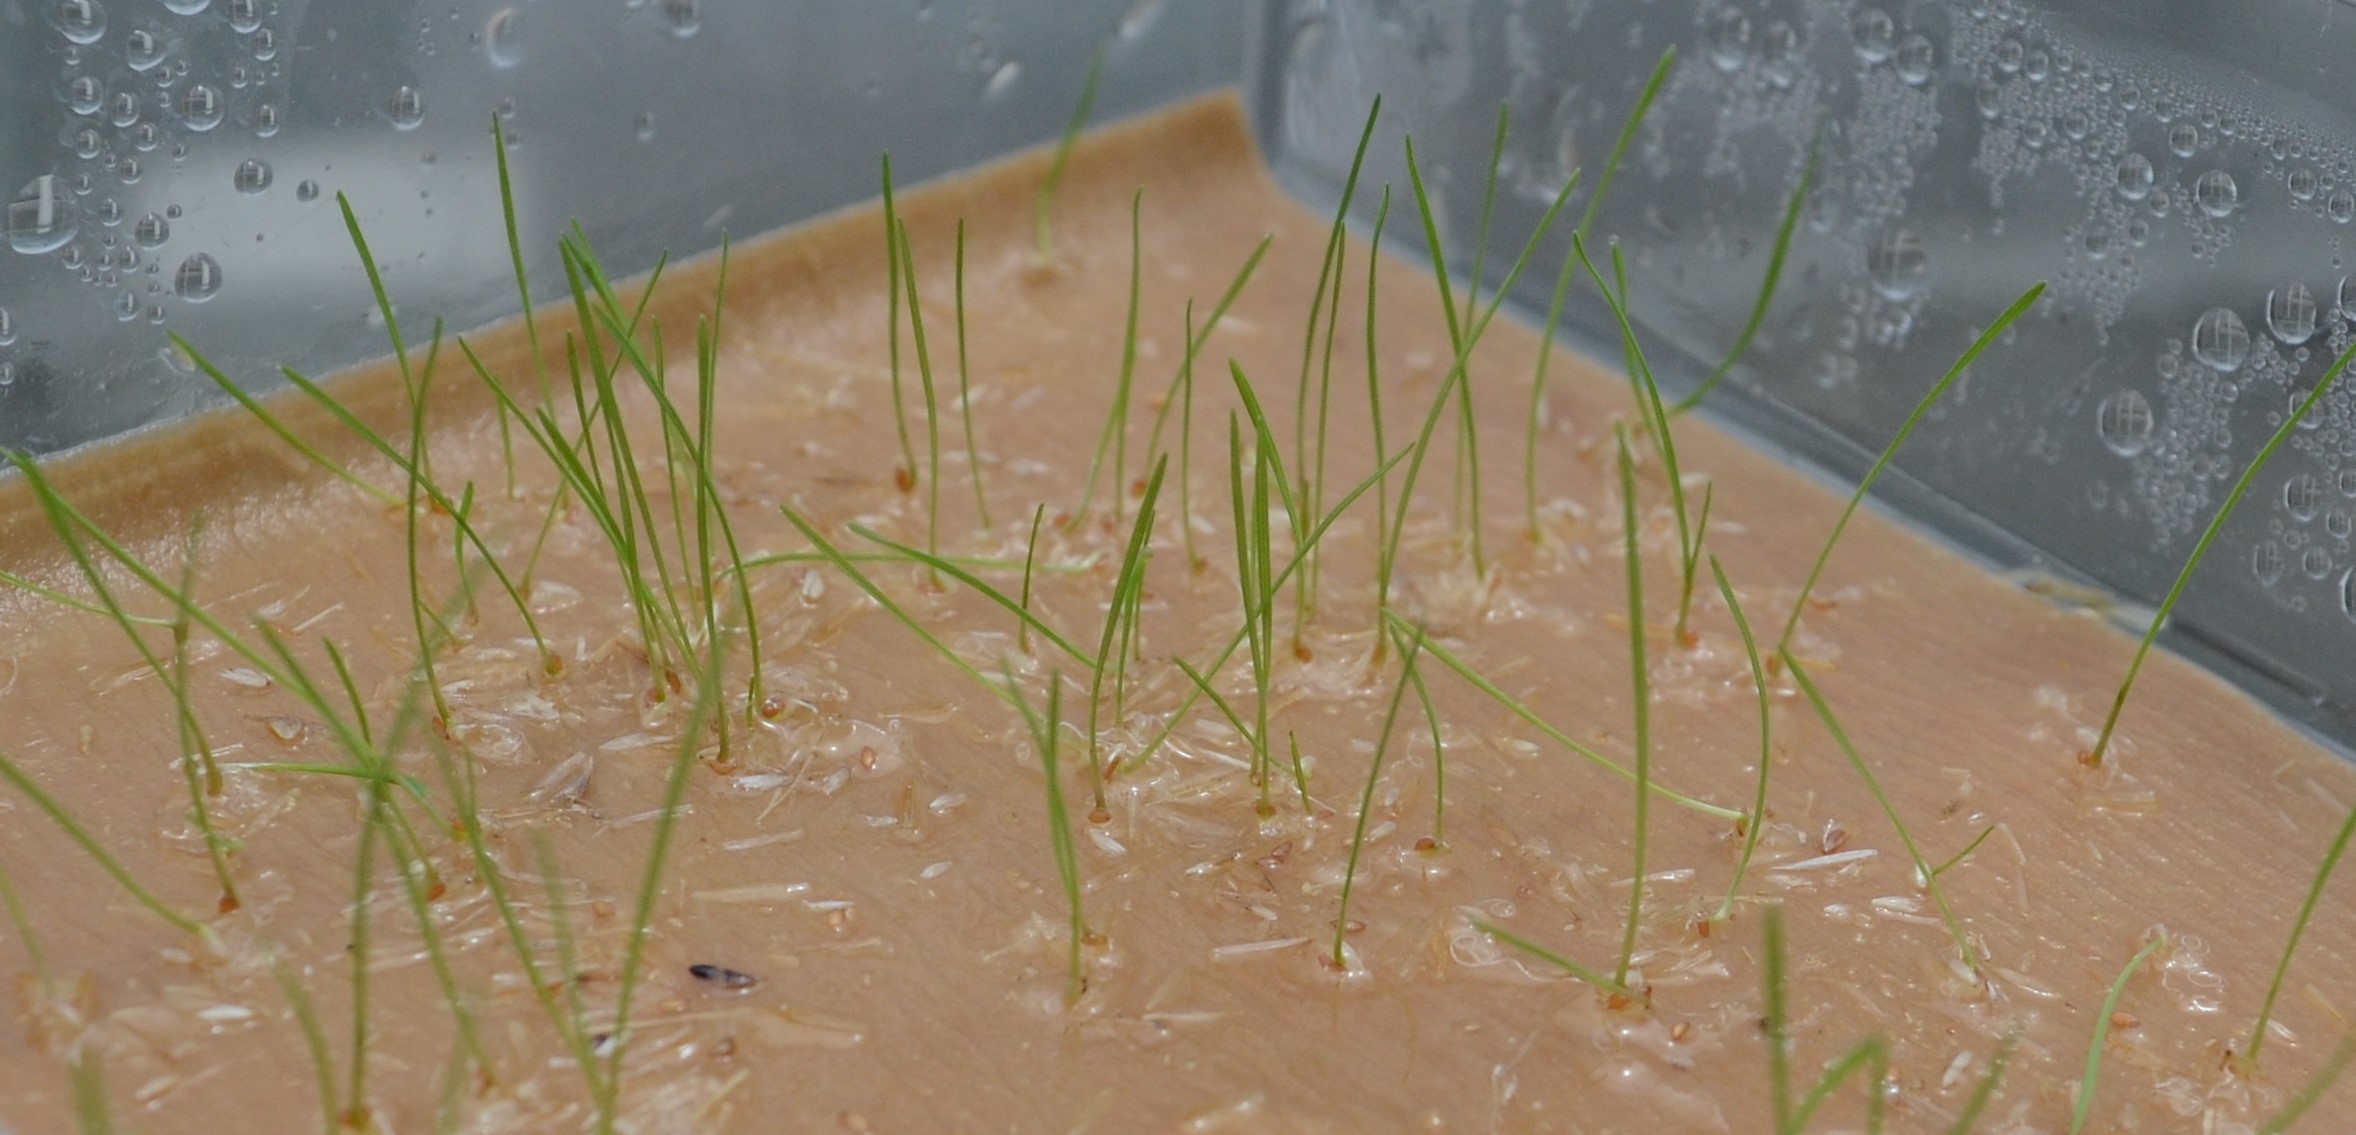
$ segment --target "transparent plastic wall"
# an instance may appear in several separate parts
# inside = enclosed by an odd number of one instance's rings
[[[1104,56],[1097,117],[1117,117],[1238,80],[1243,44],[1241,0],[435,0],[0,0],[0,384],[0,445],[40,452],[65,448],[210,406],[220,395],[167,345],[176,331],[241,380],[268,385],[282,364],[316,374],[388,351],[335,198],[346,193],[368,235],[405,328],[422,340],[436,318],[462,330],[517,311],[490,134],[495,116],[508,141],[530,272],[543,299],[563,283],[554,252],[558,229],[577,219],[615,271],[645,271],[663,250],[682,257],[874,196],[886,147],[903,183],[934,177],[1057,135],[1077,102],[1092,56]]]
[[[1688,389],[1726,353],[1749,314],[1787,204],[1814,149],[1814,172],[1775,306],[1715,407],[1796,460],[1853,480],[1964,348],[2034,281],[2048,281],[2044,298],[1937,403],[1876,495],[1981,556],[2131,622],[2147,619],[2241,471],[2356,335],[2356,281],[2348,264],[2356,203],[2356,10],[2343,2],[1940,3],[1898,0],[1543,0],[1486,4],[1296,0],[1259,11],[1254,113],[1281,170],[1300,193],[1332,199],[1372,96],[1385,95],[1385,123],[1364,185],[1407,188],[1397,135],[1411,132],[1442,208],[1441,236],[1453,265],[1468,267],[1500,104],[1512,112],[1493,247],[1517,248],[1574,166],[1593,180],[1661,53],[1677,57],[1595,226],[1627,253],[1634,306],[1657,370]],[[2169,640],[2344,743],[2356,727],[2356,378],[2335,389],[2262,473],[2178,606]],[[1621,353],[1601,301],[1581,284],[1568,323],[1607,360]],[[1567,241],[1558,238],[1519,289],[1523,309],[1542,311]]]

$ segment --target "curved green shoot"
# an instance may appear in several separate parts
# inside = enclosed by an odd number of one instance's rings
[[[2299,911],[2271,979],[2247,1049],[2247,1058],[2254,1062],[2260,1056],[2270,1021],[2289,968],[2309,924],[2320,904],[2324,890],[2356,834],[2356,808],[2352,808],[2317,870]]]
[[[1424,650],[1482,693],[1540,733],[1600,769],[1634,784],[1638,778],[1632,770],[1614,761],[1550,723],[1435,640],[1422,639]],[[1654,780],[1649,786],[1649,793],[1665,801],[1716,819],[1733,821],[1745,818],[1744,812],[1702,801],[1667,788]],[[1411,626],[1395,613],[1388,615],[1391,626],[1406,629]]]
[[[2139,949],[2116,977],[2096,1015],[2094,1027],[2068,1130],[2069,1135],[2080,1135],[2090,1114],[2113,1018],[2128,982],[2150,957],[2169,941],[2165,931],[2161,931]]]
[[[2292,1096],[2279,1111],[2259,1126],[2256,1135],[2281,1135],[2308,1113],[2330,1090],[2356,1060],[2356,1031],[2351,1031],[2327,1060]]]
[[[1012,700],[1030,732],[1043,769],[1052,854],[1066,901],[1068,916],[1068,976],[1064,999],[1067,1007],[1077,1003],[1087,988],[1082,949],[1088,934],[1082,902],[1082,888],[1068,807],[1061,782],[1060,753],[1062,722],[1060,672],[1051,671],[1044,718],[1019,692]],[[1002,671],[1008,689],[1018,689],[1010,667]]]
[[[1776,643],[1775,653],[1786,653],[1810,596],[1843,532],[1870,489],[1921,420],[1972,362],[2039,299],[2047,285],[2041,281],[2031,286],[1984,330],[1916,405],[1857,486],[1826,539],[1797,596]],[[2154,619],[2155,631],[2162,619]]]
[[[164,902],[149,891],[85,828],[10,757],[0,752],[0,780],[5,780],[55,823],[137,903],[176,928],[201,938],[211,938],[210,929]]]
[[[840,572],[864,593],[938,654],[1003,702],[1012,705],[1016,697],[1009,690],[992,681],[954,651],[927,627],[892,599],[815,527],[787,504],[780,503],[778,507],[787,520]]]
[[[2093,767],[2101,767],[2128,696],[2155,641],[2185,591],[2193,575],[2260,471],[2332,388],[2356,356],[2356,345],[2340,354],[2290,416],[2284,420],[2244,470],[2202,534],[2153,617],[2134,654],[2107,715],[2096,744],[2084,762]]]
[[[1088,763],[1093,802],[1092,820],[1107,817],[1103,784],[1106,773],[1100,755],[1098,725],[1107,673],[1115,669],[1116,660],[1125,660],[1127,654],[1121,648],[1137,614],[1137,599],[1142,589],[1158,499],[1168,464],[1166,455],[1158,460],[1141,500],[1119,569],[1092,669],[1088,721]],[[1121,695],[1118,679],[1114,687],[1116,699]]]
[[[1670,418],[1682,415],[1702,403],[1724,380],[1744,354],[1761,326],[1775,296],[1802,210],[1813,182],[1819,150],[1816,140],[1812,140],[1799,180],[1788,200],[1771,250],[1763,279],[1746,323],[1722,360],[1699,386],[1667,408]]]
[[[1032,614],[1026,604],[1008,596],[951,560],[893,541],[860,524],[852,523],[847,527],[852,533],[888,549],[907,559],[955,580],[1016,617],[1021,622],[1026,634],[1034,631],[1081,666],[1093,667],[1098,660],[1072,643],[1049,625]]]
[[[1379,95],[1373,99],[1345,176],[1320,261],[1320,272],[1310,300],[1302,345],[1295,408],[1295,464],[1303,473],[1302,493],[1309,493],[1307,478],[1313,463],[1307,440],[1309,413],[1308,400],[1312,363],[1315,356],[1321,315],[1326,323],[1327,361],[1329,371],[1334,322],[1327,309],[1329,290],[1334,308],[1338,307],[1348,214],[1354,202],[1356,188],[1381,111],[1382,100]]]
[[[1415,635],[1401,647],[1405,655],[1405,664],[1391,696],[1376,741],[1356,822],[1340,895],[1330,966],[1337,971],[1347,972],[1345,942],[1349,927],[1348,909],[1354,888],[1355,872],[1361,856],[1383,761],[1410,678],[1408,668],[1413,664],[1422,636]]]
[[[1881,1088],[1889,1076],[1889,1044],[1882,1036],[1875,1035],[1859,1040],[1828,1066],[1791,1114],[1787,1130],[1790,1135],[1798,1135],[1838,1088],[1852,1077],[1864,1074],[1867,1111],[1866,1133],[1877,1135],[1884,1127],[1885,1095]]]
[[[937,557],[939,549],[940,475],[940,426],[937,399],[909,235],[902,221],[897,238],[901,280],[905,286],[909,317],[924,404],[927,441],[927,464],[925,476],[927,495],[927,552]]]
[[[1141,286],[1141,210],[1144,190],[1141,186],[1132,197],[1129,284],[1121,359],[1112,405],[1084,478],[1081,500],[1065,524],[1066,529],[1077,529],[1089,509],[1108,448],[1113,454],[1111,494],[1116,522],[1124,514],[1127,491],[1126,468],[1128,418],[1137,352]]]
[[[980,524],[985,531],[992,527],[984,486],[978,447],[973,426],[965,297],[965,220],[960,216],[956,226],[954,272],[954,313],[959,374],[959,403],[969,470]]]
[[[1582,237],[1590,233],[1618,169],[1640,126],[1674,66],[1677,53],[1672,45],[1663,51],[1639,96],[1637,103],[1625,121],[1602,171],[1575,233]]]
[[[1064,176],[1068,162],[1092,109],[1097,92],[1104,59],[1104,52],[1100,49],[1092,55],[1077,104],[1060,138],[1059,143],[1034,199],[1033,224],[1036,254],[1043,261],[1053,261],[1051,218],[1055,195]]]
[[[889,154],[881,158],[881,197],[886,241],[885,256],[887,263],[887,335],[890,390],[902,461],[896,480],[902,492],[913,490],[918,469],[908,426],[902,383],[900,342],[901,264],[900,250],[901,226],[897,215]]]
[[[1632,674],[1635,794],[1633,868],[1630,902],[1614,981],[1625,986],[1639,931],[1645,882],[1651,793],[1650,695],[1636,477],[1625,425],[1614,423],[1623,520],[1630,664]]]
[[[1753,679],[1758,704],[1760,745],[1754,802],[1749,816],[1744,823],[1743,844],[1732,880],[1713,920],[1722,921],[1730,917],[1763,830],[1772,756],[1771,735],[1771,696],[1764,669],[1751,626],[1717,557],[1712,555],[1709,561],[1717,586],[1738,631]]]
[[[1457,361],[1451,377],[1458,411],[1459,444],[1458,469],[1466,474],[1470,505],[1468,524],[1469,545],[1476,575],[1486,575],[1482,536],[1480,462],[1477,435],[1477,422],[1471,399],[1469,374],[1465,369],[1472,349],[1466,329],[1471,317],[1461,320],[1457,316],[1443,248],[1430,200],[1420,173],[1412,137],[1404,141],[1406,166],[1433,266],[1433,272]],[[1506,298],[1510,290],[1510,279],[1496,294],[1497,301]],[[1468,311],[1474,306],[1468,296]]]
[[[2021,1032],[2017,1028],[2008,1033],[1991,1055],[1988,1067],[1949,1130],[1949,1135],[1969,1135],[1993,1099],[2005,1071],[2021,1040]]]
[[[1829,704],[1794,654],[1787,648],[1779,651],[1779,656],[1845,756],[1865,784],[1895,829],[1908,853],[1920,883],[1932,896],[1959,952],[1963,964],[1977,974],[1979,966],[1977,958],[1960,922],[1940,887],[1937,872],[1924,856],[1909,827],[1897,811],[1878,780],[1848,737]]]
[[[1479,932],[1536,958],[1605,993],[1638,1003],[1650,1001],[1645,995],[1603,974],[1529,940],[1485,921],[1476,920],[1471,924]]]

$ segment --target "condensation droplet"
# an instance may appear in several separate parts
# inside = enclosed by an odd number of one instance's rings
[[[1866,252],[1866,268],[1876,290],[1891,300],[1904,300],[1915,292],[1927,273],[1929,262],[1927,249],[1911,230],[1895,225],[1884,225],[1871,239]]]
[[[2269,539],[2256,544],[2252,551],[2251,564],[2254,575],[2263,586],[2272,587],[2280,580],[2286,565],[2285,555],[2279,545]]]
[[[2097,410],[2097,435],[2107,447],[2121,457],[2133,457],[2146,450],[2155,428],[2155,416],[2147,398],[2136,389],[2123,389],[2105,398]]]
[[[269,164],[258,159],[246,159],[237,166],[233,175],[233,183],[238,192],[248,195],[259,195],[268,189],[273,179],[273,172]]]
[[[2310,473],[2300,473],[2288,479],[2283,487],[2283,501],[2286,511],[2296,520],[2302,523],[2312,521],[2317,515],[2324,499],[2325,489],[2320,480]]]
[[[1752,24],[1747,14],[1732,6],[1718,8],[1710,18],[1708,34],[1710,57],[1714,65],[1723,72],[1731,73],[1741,69],[1748,62],[1752,32]]]
[[[1009,61],[1000,65],[991,75],[984,86],[983,95],[986,99],[995,100],[1003,98],[1018,84],[1022,74],[1022,68],[1019,62]]]
[[[2345,225],[2356,219],[2356,194],[2345,190],[2333,191],[2327,198],[2325,208],[2326,216],[2335,223]]]
[[[207,253],[196,253],[184,260],[174,274],[173,292],[188,303],[201,303],[208,301],[218,294],[222,283],[222,273],[218,262]]]
[[[201,83],[192,86],[182,93],[178,102],[179,113],[185,125],[192,131],[205,132],[217,127],[224,116],[224,99],[217,88]]]
[[[232,30],[242,35],[255,33],[261,26],[262,16],[260,0],[225,0],[225,13]]]
[[[641,143],[651,142],[656,135],[656,118],[650,110],[636,115],[633,126],[634,137]]]
[[[386,100],[385,110],[395,128],[404,131],[413,130],[422,123],[425,111],[422,95],[415,87],[405,85],[396,89]]]
[[[2243,320],[2231,308],[2217,307],[2208,310],[2196,320],[2191,336],[2191,350],[2196,359],[2212,369],[2222,373],[2230,373],[2239,369],[2247,357],[2251,339]]]
[[[166,48],[162,37],[152,30],[144,28],[135,28],[125,36],[124,62],[134,71],[144,73],[155,67],[165,56]]]
[[[1863,7],[1858,10],[1852,19],[1852,32],[1858,54],[1866,63],[1880,63],[1892,57],[1895,41],[1895,23],[1890,15],[1877,8]]]
[[[53,10],[53,25],[69,42],[79,45],[90,45],[103,38],[107,25],[107,14],[97,0],[58,0]]]
[[[2115,184],[2118,195],[2129,201],[2140,201],[2149,196],[2155,180],[2155,170],[2150,160],[2140,153],[2131,151],[2121,157],[2116,167]]]
[[[70,242],[79,233],[79,208],[66,184],[53,175],[42,175],[29,182],[8,202],[0,226],[10,247],[19,253],[42,254],[54,251]]]
[[[2199,131],[2196,125],[2189,121],[2179,121],[2171,129],[2169,135],[2169,147],[2177,156],[2189,158],[2198,150],[2200,141]]]
[[[2238,189],[2234,178],[2223,169],[2211,169],[2202,173],[2194,182],[2193,193],[2196,204],[2212,218],[2222,218],[2232,213],[2239,204]]]
[[[0,307],[0,346],[6,346],[14,343],[17,336],[15,317],[7,308]]]
[[[703,23],[703,11],[702,0],[662,0],[661,8],[664,19],[674,36],[683,39],[694,36],[701,30]]]
[[[170,231],[169,223],[161,215],[151,212],[146,214],[133,223],[133,238],[142,248],[153,249],[162,245],[169,239]]]
[[[306,178],[297,184],[296,195],[298,201],[310,202],[316,199],[320,193],[320,188],[317,182]]]
[[[1921,87],[1927,84],[1933,76],[1936,60],[1936,50],[1931,40],[1919,32],[1907,36],[1898,46],[1893,57],[1893,67],[1901,81],[1911,86]]]
[[[2281,342],[2294,346],[2304,343],[2315,334],[2318,324],[2318,304],[2303,282],[2291,281],[2269,291],[2266,301],[2266,319],[2269,330]]]
[[[517,66],[522,56],[522,13],[514,7],[507,7],[495,12],[486,23],[484,37],[486,56],[495,68],[508,69]]]
[[[2293,169],[2285,176],[2286,189],[2294,199],[2301,201],[2311,200],[2319,190],[2320,177],[2312,167],[2301,166]]]

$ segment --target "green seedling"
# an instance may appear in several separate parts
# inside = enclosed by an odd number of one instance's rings
[[[1391,204],[1391,188],[1384,185],[1370,239],[1366,291],[1365,344],[1366,383],[1373,452],[1378,456],[1388,452],[1379,378],[1378,291],[1382,238]],[[1376,552],[1375,579],[1376,628],[1384,627],[1389,611],[1390,572],[1392,565],[1384,552],[1389,546],[1387,527],[1390,514],[1388,474],[1378,477],[1373,548]],[[1374,661],[1379,665],[1387,636],[1379,632],[1375,637]]]
[[[1105,766],[1100,753],[1099,718],[1108,670],[1115,672],[1114,692],[1117,699],[1120,694],[1120,671],[1129,653],[1125,646],[1134,632],[1158,498],[1167,467],[1166,457],[1157,462],[1144,493],[1116,575],[1116,582],[1092,666],[1088,723],[1090,784],[1093,797],[1092,822],[1103,822],[1109,818],[1104,794]]]
[[[1634,1003],[1649,1003],[1649,998],[1641,992],[1631,989],[1607,975],[1583,965],[1533,942],[1487,922],[1477,920],[1472,924],[1477,931],[1546,963],[1606,994]]]
[[[2256,1135],[2280,1135],[2298,1122],[2325,1096],[2356,1060],[2356,1031],[2351,1031],[2326,1061],[2292,1096],[2281,1109],[2258,1127]]]
[[[1060,754],[1062,680],[1060,672],[1051,671],[1044,717],[1018,694],[1013,701],[1029,730],[1043,769],[1052,854],[1068,909],[1068,975],[1064,999],[1067,1007],[1076,1004],[1087,990],[1082,946],[1088,937],[1076,851],[1069,814],[1061,782]],[[1011,668],[1002,671],[1008,688],[1017,688]]]
[[[1717,585],[1741,639],[1757,697],[1760,742],[1755,793],[1750,815],[1743,821],[1743,844],[1732,880],[1713,920],[1722,921],[1730,917],[1765,824],[1767,796],[1772,756],[1771,737],[1770,690],[1752,629],[1721,564],[1713,554],[1710,565]]]
[[[1027,541],[1022,570],[1020,609],[1021,627],[1018,631],[1018,648],[1027,655],[1030,651],[1029,630],[1035,621],[1030,614],[1038,538],[1044,517],[1044,503],[1036,506]]]
[[[1471,381],[1467,366],[1472,349],[1465,330],[1470,318],[1458,319],[1436,220],[1415,155],[1412,137],[1404,141],[1407,168],[1450,335],[1450,346],[1459,361],[1451,376],[1458,409],[1459,448],[1456,467],[1466,476],[1465,490],[1471,507],[1465,520],[1475,575],[1487,575],[1482,545],[1480,462],[1476,418],[1471,399]],[[1510,282],[1499,289],[1496,299],[1504,300],[1510,289]],[[1473,306],[1468,295],[1468,310]]]
[[[2290,416],[2284,420],[2241,474],[2205,530],[2156,611],[2129,664],[2092,751],[2081,759],[2091,767],[2101,767],[2128,697],[2149,652],[2203,559],[2259,473],[2336,383],[2356,355],[2356,345],[2340,354]]]
[[[1173,405],[1178,403],[1181,383],[1187,379],[1186,362],[1198,355],[1210,336],[1254,276],[1258,267],[1273,244],[1273,234],[1263,236],[1231,279],[1212,309],[1207,320],[1188,338],[1180,367],[1173,375],[1161,397],[1145,450],[1148,455],[1159,453],[1163,434]]]
[[[926,551],[937,558],[939,552],[940,472],[940,437],[938,405],[909,235],[903,222],[897,240],[901,266],[900,275],[906,290],[909,319],[924,402],[927,445],[925,481],[927,496]],[[938,585],[937,574],[932,581]]]
[[[1394,686],[1377,738],[1355,825],[1339,901],[1334,941],[1328,964],[1334,970],[1347,973],[1349,968],[1345,948],[1349,924],[1349,904],[1353,892],[1356,870],[1363,848],[1383,761],[1404,696],[1410,684],[1408,668],[1412,667],[1420,638],[1412,635],[1400,647],[1405,657],[1401,675]]]
[[[885,256],[887,263],[887,332],[889,380],[894,416],[902,457],[895,479],[902,492],[913,491],[918,468],[908,427],[902,384],[900,342],[901,260],[899,247],[902,231],[896,210],[889,154],[882,156],[881,193],[885,232]]]
[[[965,222],[962,217],[957,221],[954,273],[954,305],[959,375],[959,403],[969,468],[980,525],[985,531],[992,527],[985,494],[979,452],[973,427],[965,295]]]
[[[1035,250],[1040,261],[1054,260],[1051,223],[1054,199],[1077,141],[1089,117],[1097,92],[1103,64],[1103,51],[1093,54],[1075,109],[1065,128],[1034,200],[1033,219]]]
[[[2022,294],[1978,337],[1920,400],[1858,484],[1817,555],[1777,639],[1774,654],[1786,654],[1801,617],[1824,568],[1850,520],[1874,484],[1920,421],[1975,359],[2036,303],[2047,285],[2039,281]]]
[[[2356,835],[2356,809],[2351,809],[2320,864],[2301,905],[2271,979],[2247,1049],[2247,1058],[2254,1063],[2259,1058],[2273,1013],[2292,961],[2310,922],[2320,905],[2325,888]]]
[[[1614,982],[1625,987],[1639,931],[1646,875],[1651,789],[1650,676],[1647,655],[1636,478],[1626,428],[1614,427],[1623,517],[1630,667],[1632,672],[1635,799],[1633,869],[1630,903]]]
[[[1979,968],[1978,959],[1959,920],[1940,887],[1937,872],[1924,856],[1910,829],[1889,798],[1877,778],[1851,742],[1829,704],[1794,654],[1785,648],[1779,655],[1795,682],[1815,710],[1835,742],[1871,793],[1898,834],[1914,867],[1919,884],[1932,896],[1950,933],[1963,964],[1976,974]]]
[[[890,597],[863,571],[847,558],[812,525],[789,505],[780,503],[779,509],[788,521],[839,571],[864,593],[938,654],[1000,700],[1012,705],[1016,696],[998,683],[992,681],[957,654],[933,632]]]
[[[2140,948],[2114,980],[2094,1020],[2094,1026],[2068,1129],[2069,1135],[2080,1135],[2090,1114],[2113,1020],[2127,983],[2154,953],[2167,944],[2168,935],[2161,930]]]
[[[1126,470],[1128,414],[1136,361],[1141,290],[1141,214],[1143,191],[1141,187],[1132,198],[1129,285],[1120,367],[1115,386],[1113,402],[1083,482],[1082,498],[1065,527],[1076,529],[1088,511],[1108,448],[1114,453],[1111,493],[1116,523],[1122,517],[1127,489]]]
[[[1993,824],[1985,827],[1961,850],[1933,869],[1932,876],[1937,878],[1966,860],[1997,830]]]
[[[1668,408],[1670,417],[1682,415],[1702,403],[1723,381],[1742,357],[1761,326],[1777,291],[1790,246],[1808,193],[1812,188],[1822,131],[1820,125],[1817,136],[1811,144],[1797,184],[1787,201],[1769,257],[1763,280],[1746,323],[1722,360],[1698,387]]]
[[[1382,101],[1378,95],[1373,101],[1353,153],[1321,256],[1319,277],[1310,299],[1303,337],[1294,416],[1294,464],[1302,476],[1298,494],[1314,508],[1321,499],[1326,427],[1330,402],[1331,361],[1346,257],[1347,219],[1373,133],[1380,117]],[[1318,572],[1314,559],[1296,582],[1296,610],[1294,647],[1299,650],[1304,625],[1312,615]],[[1324,321],[1324,360],[1317,413],[1317,446],[1313,455],[1308,443],[1310,371],[1316,353],[1321,315]]]

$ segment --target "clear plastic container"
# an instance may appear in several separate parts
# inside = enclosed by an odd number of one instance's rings
[[[2044,300],[1936,406],[1876,495],[1987,561],[2131,622],[2163,591],[2256,447],[2355,336],[2356,290],[2344,247],[2356,221],[2354,7],[2326,5],[1658,0],[1260,0],[788,4],[703,0],[405,5],[317,0],[26,0],[0,9],[0,179],[9,252],[0,254],[0,446],[57,451],[198,410],[215,398],[165,336],[185,334],[244,381],[266,386],[281,365],[319,373],[384,351],[336,204],[342,193],[367,228],[404,323],[468,328],[515,311],[489,131],[507,134],[525,232],[578,221],[616,270],[639,270],[871,197],[886,145],[901,181],[923,180],[1056,135],[1101,51],[1100,121],[1221,85],[1242,84],[1271,163],[1297,193],[1331,203],[1370,99],[1388,100],[1367,183],[1404,185],[1397,137],[1419,139],[1453,266],[1468,270],[1498,106],[1513,114],[1492,247],[1517,247],[1573,166],[1597,172],[1661,53],[1678,54],[1592,231],[1621,241],[1656,370],[1687,389],[1724,356],[1750,312],[1787,199],[1815,160],[1775,305],[1712,410],[1799,463],[1853,477],[1966,344],[2032,281],[2048,281]],[[2169,640],[2342,743],[2356,734],[2356,396],[2339,391],[2266,469],[2177,612]],[[1608,359],[1619,346],[1593,293],[1575,287],[1566,330]],[[526,255],[544,296],[560,281],[545,242]],[[1552,272],[1524,279],[1516,301],[1542,312]]]

